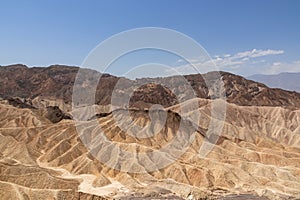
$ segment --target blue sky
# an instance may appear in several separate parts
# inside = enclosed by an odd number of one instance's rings
[[[252,0],[245,1],[233,0],[221,1],[217,0],[203,1],[197,0],[193,1],[173,0],[130,0],[108,1],[51,0],[39,1],[29,0],[25,1],[5,0],[0,2],[0,65],[4,65],[16,63],[21,63],[31,66],[48,66],[52,64],[80,65],[91,50],[102,41],[113,35],[125,30],[142,27],[162,27],[176,30],[190,36],[204,47],[221,70],[234,72],[245,76],[257,73],[265,73],[269,74],[287,71],[300,71],[300,1]],[[109,72],[114,74],[121,75],[135,65],[154,60],[157,54],[144,52],[116,64]],[[169,58],[164,61],[170,65],[177,66],[179,70],[183,68],[183,73],[189,73],[184,71],[184,66]],[[197,64],[202,64],[194,58],[190,58]],[[164,55],[158,55],[162,61]]]

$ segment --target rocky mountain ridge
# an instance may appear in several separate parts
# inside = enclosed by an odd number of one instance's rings
[[[29,68],[24,65],[13,65],[9,66],[0,66],[0,98],[18,97],[32,99],[38,97],[48,99],[62,99],[65,103],[70,104],[72,100],[73,85],[79,68],[66,66],[54,65],[46,68],[40,67]],[[224,72],[211,72],[203,75],[185,75],[184,78],[192,88],[197,98],[210,99],[214,99],[214,94],[210,92],[207,84],[214,84],[216,78],[221,78],[224,85],[224,95],[228,102],[244,106],[270,106],[293,107],[300,108],[300,94],[295,92],[291,92],[279,89],[272,89],[263,84],[248,80],[240,76]],[[158,84],[155,88],[150,89],[152,93],[152,100],[146,95],[136,93],[131,102],[133,104],[138,101],[153,104],[160,102],[163,106],[167,107],[183,101],[180,97],[176,97],[173,95],[183,93],[190,88],[183,87],[182,82],[182,77],[177,76],[160,78],[152,78],[131,80],[114,76],[107,74],[103,74],[98,85],[95,98],[95,102],[99,105],[107,105],[111,104],[111,97],[116,84],[120,81],[126,86],[131,87],[137,85],[143,86],[146,92],[145,84],[153,82]],[[170,90],[168,97],[160,93],[162,87],[166,87],[165,91]],[[101,73],[91,70],[89,70],[96,75]],[[154,92],[158,95],[153,96]]]

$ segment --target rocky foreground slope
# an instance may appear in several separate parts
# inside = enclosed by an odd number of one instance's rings
[[[178,97],[172,95],[172,91],[155,84],[146,85],[137,90],[131,101],[132,106],[111,111],[109,104],[104,104],[110,97],[97,103],[98,114],[92,118],[79,122],[72,119],[71,107],[68,100],[70,93],[69,82],[63,82],[71,71],[75,74],[77,68],[59,67],[31,69],[23,66],[15,74],[26,83],[20,84],[19,79],[9,74],[14,67],[1,68],[9,79],[0,79],[1,84],[0,88],[2,99],[0,103],[0,195],[1,199],[188,199],[300,199],[300,125],[299,94],[280,90],[270,89],[259,83],[252,82],[232,74],[221,73],[225,84],[227,101],[210,99],[205,88],[198,88],[198,97],[179,103]],[[204,143],[210,145],[209,127],[211,121],[221,121],[210,114],[214,103],[226,106],[226,117],[219,136],[210,152],[204,157],[199,156],[199,150]],[[164,96],[163,108],[148,110],[151,105],[160,102],[156,96]],[[163,148],[172,143],[171,151],[166,150],[157,158],[150,153]],[[196,86],[203,84],[197,75],[186,76]],[[44,70],[43,78],[38,78],[37,72],[29,75],[30,70]],[[109,80],[119,79],[106,74],[106,89],[112,84]],[[151,116],[155,116],[159,119],[165,118],[165,123],[153,123]],[[135,132],[130,128],[136,125],[147,128]],[[150,134],[150,137],[135,137],[132,133],[137,134]],[[128,130],[121,129],[120,123],[129,125]],[[195,113],[202,117],[198,121],[193,121]],[[161,168],[160,163],[171,160],[169,164]],[[58,91],[51,87],[57,84],[62,84]],[[176,78],[171,77],[164,80],[176,82]],[[188,144],[183,152],[182,143]],[[132,120],[128,122],[127,110]],[[34,90],[26,85],[33,84]],[[109,89],[102,94],[109,94]],[[190,111],[183,113],[181,109]],[[178,152],[183,153],[176,158]],[[190,106],[197,104],[197,108]],[[55,73],[51,75],[53,68]]]

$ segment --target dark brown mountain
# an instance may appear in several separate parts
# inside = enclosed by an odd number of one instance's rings
[[[32,99],[38,96],[43,98],[62,99],[67,103],[71,103],[73,87],[76,75],[79,69],[78,67],[74,67],[55,65],[46,68],[40,67],[29,68],[24,65],[13,65],[9,66],[0,66],[0,97],[4,98],[15,97],[28,98]],[[135,93],[131,102],[132,105],[138,102],[144,102],[152,104],[160,104],[166,107],[171,105],[175,105],[178,101],[188,99],[179,99],[185,97],[177,97],[173,95],[184,93],[188,88],[182,82],[182,77],[177,76],[161,78],[150,78],[131,80],[117,77],[107,74],[103,74],[98,85],[96,95],[96,103],[100,105],[107,105],[111,103],[111,96],[117,81],[122,80],[126,88],[130,88],[137,85],[142,85],[142,89]],[[228,102],[243,106],[247,105],[260,106],[300,107],[300,94],[295,92],[291,92],[279,89],[272,89],[263,84],[252,81],[236,75],[225,72],[219,72],[224,84],[226,98]],[[203,75],[185,75],[186,79],[194,90],[196,97],[208,99],[214,99],[214,94],[210,92],[203,78],[207,80],[208,84],[215,84],[215,72],[211,72]],[[155,86],[155,90],[151,85],[151,82],[156,84],[167,85],[172,87],[166,90],[166,86]],[[100,72],[89,70],[94,74]],[[173,92],[165,92],[169,90]]]
[[[130,99],[129,105],[130,107],[134,107],[143,108],[151,106],[151,104],[158,104],[163,105],[167,107],[177,104],[178,104],[178,102],[176,98],[176,95],[169,89],[159,84],[151,83],[144,85],[135,90],[131,98]]]

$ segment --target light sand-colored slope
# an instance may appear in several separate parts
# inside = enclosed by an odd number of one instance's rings
[[[79,123],[83,130],[80,138],[76,130],[74,121],[66,120],[53,124],[33,110],[16,108],[8,105],[0,104],[0,147],[1,151],[0,168],[0,196],[6,199],[22,199],[21,196],[27,196],[32,199],[49,196],[49,199],[61,199],[64,195],[67,199],[78,198],[84,199],[102,196],[107,198],[120,197],[125,199],[132,195],[153,195],[157,194],[169,196],[173,193],[184,198],[192,193],[195,198],[206,197],[211,198],[228,194],[249,193],[266,196],[272,199],[279,198],[300,198],[300,111],[285,109],[278,107],[245,107],[227,103],[227,112],[226,119],[221,136],[211,152],[204,159],[198,156],[199,149],[206,135],[206,130],[211,119],[210,114],[211,101],[202,99],[192,99],[200,104],[197,112],[201,112],[201,119],[194,140],[185,153],[174,162],[164,168],[151,172],[147,172],[158,164],[154,157],[128,157],[129,162],[122,162],[123,155],[118,151],[108,151],[108,147],[101,140],[94,142],[91,146],[93,155],[106,156],[108,162],[121,171],[113,169],[94,158],[88,151],[81,140],[88,144],[92,136],[97,138],[100,126],[109,142],[129,152],[145,152],[157,150],[168,144],[179,134],[183,136],[192,134],[191,123],[188,117],[197,111],[191,109],[187,114],[180,114],[179,105],[168,108],[173,112],[167,112],[167,120],[161,131],[150,138],[137,138],[121,130],[116,124],[115,119],[125,123],[128,119],[123,110],[115,111],[115,118],[110,114],[97,120],[97,126],[91,121]],[[150,119],[146,111],[132,111],[131,115],[135,125],[145,126],[150,123]],[[173,152],[167,152],[161,156],[162,160],[170,159],[176,151],[181,151],[174,146]],[[129,170],[135,166],[146,173],[126,173],[125,170]],[[181,119],[183,127],[178,134],[178,124]],[[189,106],[192,102],[184,102],[180,107]],[[182,137],[182,141],[188,138]]]

